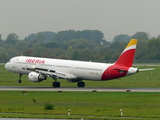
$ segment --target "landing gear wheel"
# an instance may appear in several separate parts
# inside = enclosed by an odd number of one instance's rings
[[[60,88],[60,82],[56,82],[58,88],[59,86]]]
[[[60,86],[60,82],[53,82],[52,86],[55,88],[61,87]]]
[[[84,87],[85,85],[85,83],[83,82],[78,82],[77,85],[79,87]]]
[[[21,83],[23,81],[21,80],[17,80],[17,83]]]

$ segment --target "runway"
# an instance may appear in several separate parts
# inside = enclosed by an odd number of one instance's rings
[[[101,91],[106,92],[104,91],[109,92],[160,92],[160,88],[86,88],[88,87],[82,88],[75,87],[71,88],[62,88],[64,87],[60,88],[46,87],[34,87],[18,86],[0,86],[0,91],[59,91],[57,92],[66,91],[84,91],[99,92],[97,91],[103,92]]]

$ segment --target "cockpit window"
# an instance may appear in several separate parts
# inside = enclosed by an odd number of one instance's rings
[[[11,61],[12,60],[7,61],[10,63]]]

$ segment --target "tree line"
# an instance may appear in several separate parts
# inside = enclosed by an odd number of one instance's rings
[[[106,41],[102,32],[98,30],[84,30],[80,31],[70,30],[65,30],[67,31],[63,31],[57,32],[58,33],[48,31],[35,33],[29,35],[23,39],[19,41],[19,36],[15,33],[10,33],[5,40],[2,40],[0,34],[0,62],[6,62],[12,57],[21,55],[28,56],[44,57],[51,58],[65,59],[76,60],[92,61],[109,62],[114,62],[119,56],[131,38],[132,39],[138,39],[137,52],[136,50],[135,62],[160,62],[160,37],[159,35],[156,39],[155,37],[149,38],[149,37],[148,33],[144,32],[138,32],[131,36],[123,34],[117,35],[116,35],[112,41]]]

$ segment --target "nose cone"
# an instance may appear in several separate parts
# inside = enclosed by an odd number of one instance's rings
[[[16,74],[17,70],[19,73],[19,70],[16,69],[16,65],[11,64],[13,63],[7,62],[4,67],[5,67],[5,69],[11,72],[15,72]]]
[[[7,64],[7,62],[4,67],[5,67],[6,70],[8,66]]]
[[[13,71],[13,70],[10,63],[7,62],[4,67],[5,67],[5,69],[11,72]]]

